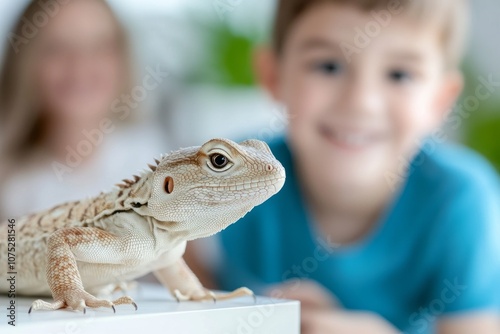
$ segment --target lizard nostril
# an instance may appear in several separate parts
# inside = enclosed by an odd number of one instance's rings
[[[270,172],[271,171],[274,169],[272,165],[271,164],[267,164],[266,166],[266,170]]]

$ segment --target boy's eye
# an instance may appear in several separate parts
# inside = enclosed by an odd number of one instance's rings
[[[335,74],[341,71],[341,66],[338,62],[332,61],[326,61],[328,62],[323,62],[315,64],[314,68],[322,73],[329,74]]]
[[[389,77],[391,81],[398,82],[403,82],[411,80],[412,78],[410,73],[406,71],[402,70],[394,70],[389,72]]]

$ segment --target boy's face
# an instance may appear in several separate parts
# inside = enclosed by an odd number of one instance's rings
[[[384,178],[387,173],[400,173],[402,160],[409,158],[422,138],[439,125],[461,89],[460,76],[444,71],[443,53],[436,29],[419,24],[403,14],[393,14],[388,26],[381,26],[372,15],[352,7],[323,3],[312,8],[301,16],[288,33],[282,55],[274,61],[275,79],[268,87],[278,100],[286,105],[290,116],[289,139],[299,164],[303,168],[310,168],[327,184],[332,182],[350,185],[373,183]],[[374,37],[366,35],[369,41],[358,39],[360,29],[365,35],[367,29]],[[375,34],[374,24],[380,28],[379,34]],[[355,51],[349,55],[347,50]]]

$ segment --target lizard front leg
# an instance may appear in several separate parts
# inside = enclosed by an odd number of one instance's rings
[[[49,237],[47,245],[47,259],[46,278],[54,299],[53,304],[40,300],[34,301],[29,311],[43,309],[52,310],[69,307],[75,310],[86,310],[86,307],[111,307],[115,312],[114,305],[125,304],[133,304],[138,309],[131,297],[125,296],[113,301],[97,298],[85,291],[77,265],[77,260],[98,263],[119,263],[119,260],[109,254],[119,254],[119,238],[101,229],[87,227],[64,228],[55,232]]]
[[[217,294],[203,287],[202,285],[196,276],[190,269],[182,258],[181,258],[173,264],[155,271],[154,274],[161,283],[169,289],[174,297],[179,301],[193,300],[194,301],[213,300],[214,302],[217,300],[225,300],[245,296],[252,296],[255,298],[254,293],[249,289],[245,287],[242,287],[231,292],[222,294]]]

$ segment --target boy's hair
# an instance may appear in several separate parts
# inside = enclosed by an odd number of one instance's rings
[[[467,0],[279,0],[274,23],[274,29],[272,38],[273,48],[276,54],[281,54],[286,40],[293,24],[308,10],[321,3],[329,3],[347,5],[356,7],[365,12],[378,11],[395,7],[402,10],[402,14],[395,15],[405,15],[425,24],[435,24],[440,34],[444,57],[447,68],[455,68],[459,66],[464,52],[467,32],[468,14]]]

